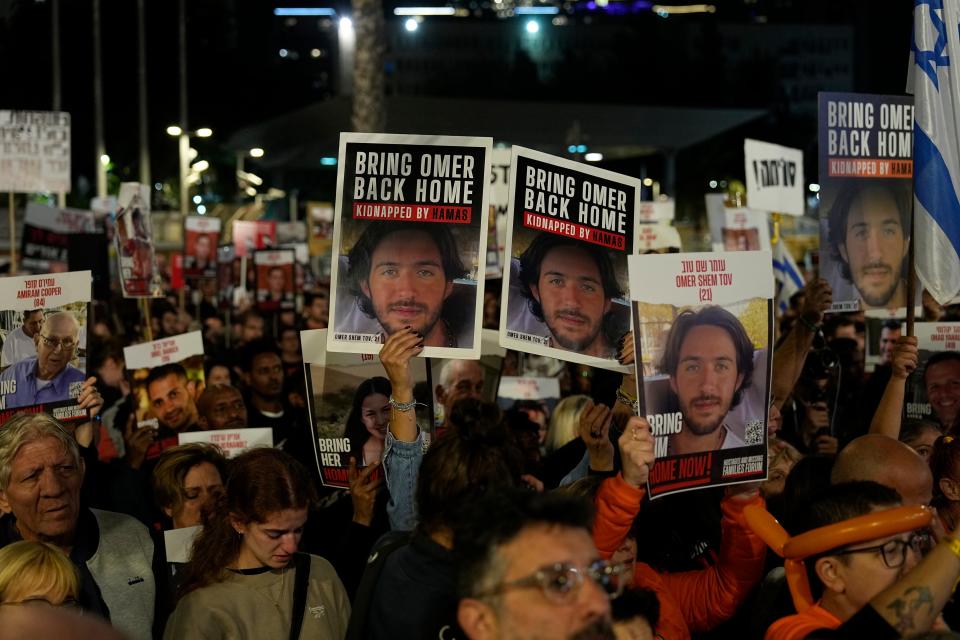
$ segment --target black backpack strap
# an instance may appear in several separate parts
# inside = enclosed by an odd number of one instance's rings
[[[292,616],[290,632],[289,636],[290,640],[298,640],[301,632],[303,621],[310,573],[311,559],[309,554],[297,552],[294,557],[295,574],[294,583]]]
[[[353,599],[351,610],[351,616],[347,632],[346,640],[367,640],[368,636],[367,622],[376,586],[385,565],[386,559],[395,551],[409,544],[412,536],[410,532],[388,532],[376,543],[367,560],[367,565]]]

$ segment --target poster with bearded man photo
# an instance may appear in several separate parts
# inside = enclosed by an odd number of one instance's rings
[[[819,93],[820,231],[820,272],[833,288],[833,312],[884,310],[899,311],[895,314],[903,318],[907,307],[907,262],[911,233],[913,98],[908,96],[890,96],[844,93]],[[923,287],[917,287],[914,307],[921,305]]]
[[[331,271],[330,324],[326,348],[335,352],[377,354],[388,336],[409,327],[422,336],[424,357],[480,358],[480,337],[488,229],[491,138],[341,133],[334,233],[334,258]]]
[[[629,265],[638,384],[637,394],[639,413],[649,422],[655,441],[656,460],[649,479],[651,497],[711,486],[718,486],[765,479],[767,472],[767,427],[772,359],[774,282],[769,251],[630,256]]]
[[[620,340],[630,329],[627,259],[637,245],[637,221],[641,180],[521,147],[513,146],[505,269],[500,324],[501,345],[510,349],[593,366],[625,371],[617,360]]]

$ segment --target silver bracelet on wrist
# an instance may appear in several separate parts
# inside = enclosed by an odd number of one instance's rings
[[[415,399],[409,402],[402,402],[398,401],[391,395],[389,399],[389,403],[393,409],[402,412],[406,412],[414,409],[418,404],[421,406],[426,406],[421,403],[417,403]]]
[[[623,393],[619,387],[616,392],[617,401],[624,405],[630,407],[634,415],[639,415],[639,400],[634,400],[624,393]]]

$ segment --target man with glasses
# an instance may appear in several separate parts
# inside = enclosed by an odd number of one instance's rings
[[[819,629],[836,629],[865,609],[874,598],[897,583],[917,565],[923,554],[933,546],[933,538],[925,531],[914,531],[889,536],[832,550],[805,560],[812,595],[819,600],[805,612],[779,619],[767,630],[766,640],[790,640],[802,638]],[[812,500],[801,515],[804,532],[869,514],[901,506],[901,498],[895,490],[871,481],[858,481],[834,485],[818,499]],[[934,606],[933,600],[926,602],[921,590],[916,590],[916,604],[926,609]],[[875,614],[872,609],[867,609],[856,622]]]
[[[570,496],[517,491],[490,493],[476,505],[477,526],[465,526],[457,538],[457,551],[460,557],[460,598],[457,621],[470,640],[508,637],[581,638],[613,639],[610,599],[620,594],[624,584],[624,566],[602,560],[591,539],[589,503]]]
[[[27,358],[6,369],[0,376],[0,389],[4,403],[3,408],[10,409],[62,401],[78,397],[85,378],[84,372],[71,364],[79,344],[79,324],[75,316],[68,312],[56,312],[47,317],[42,328],[33,336],[37,352],[36,357]]]

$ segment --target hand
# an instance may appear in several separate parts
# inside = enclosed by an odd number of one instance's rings
[[[811,430],[815,432],[821,429],[829,428],[830,422],[829,408],[826,402],[820,401],[815,402],[805,402],[806,412],[806,418],[811,426]]]
[[[804,299],[800,311],[801,316],[812,324],[821,324],[824,312],[828,310],[832,303],[832,289],[827,281],[822,278],[817,278],[808,283],[804,288]]]
[[[520,479],[528,485],[532,489],[538,493],[543,493],[545,489],[545,486],[542,481],[530,474],[524,474],[520,476]]]
[[[399,401],[404,402],[412,399],[413,384],[411,375],[409,362],[411,358],[421,353],[423,349],[423,336],[408,326],[390,336],[384,344],[379,353],[380,360],[391,383],[393,396]]]
[[[78,405],[87,411],[88,415],[91,420],[98,415],[102,409],[104,403],[102,397],[96,388],[97,377],[91,376],[84,381],[77,399]]]
[[[651,469],[655,461],[654,441],[649,424],[644,418],[634,416],[627,422],[627,427],[619,440],[622,466],[622,476],[625,482],[637,488],[643,487],[646,483]]]
[[[634,340],[632,331],[623,335],[618,343],[617,360],[622,365],[629,365],[633,364],[635,360]]]
[[[370,479],[379,466],[379,462],[374,462],[358,472],[356,458],[351,456],[348,474],[349,482],[349,491],[353,507],[353,521],[364,526],[370,526],[374,516],[374,509],[376,498],[382,484],[382,478]]]
[[[579,420],[579,436],[587,447],[591,468],[599,471],[613,469],[614,453],[614,448],[609,436],[609,431],[613,416],[612,411],[604,405],[600,404],[595,405],[592,401],[588,401],[581,412]]]
[[[123,432],[124,441],[126,446],[126,461],[129,466],[134,469],[139,469],[145,460],[147,452],[155,440],[156,436],[156,431],[151,428],[146,428],[138,429],[136,425],[136,417],[135,412],[131,412]]]
[[[906,380],[917,367],[919,354],[918,343],[917,337],[913,336],[902,336],[896,342],[891,360],[891,367],[892,377],[902,380]]]
[[[811,445],[812,452],[816,454],[822,454],[835,455],[838,451],[838,439],[835,437],[827,434],[823,434],[816,437]]]

